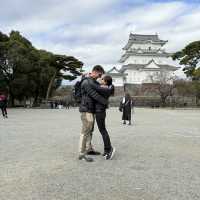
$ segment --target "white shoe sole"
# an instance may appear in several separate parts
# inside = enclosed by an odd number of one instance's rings
[[[110,159],[110,161],[113,157],[115,153],[116,150],[113,146],[113,151],[111,156]]]

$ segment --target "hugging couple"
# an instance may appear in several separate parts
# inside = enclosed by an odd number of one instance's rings
[[[82,128],[80,136],[79,147],[79,154],[78,159],[83,160],[88,162],[92,162],[93,158],[87,156],[90,155],[100,155],[100,152],[95,151],[91,143],[93,130],[94,130],[94,126],[95,118],[99,130],[102,136],[103,141],[104,145],[104,151],[103,155],[106,160],[112,159],[115,152],[115,148],[111,144],[110,138],[105,126],[106,110],[108,107],[108,100],[110,96],[114,94],[114,87],[112,84],[112,77],[107,75],[103,76],[105,70],[101,66],[97,65],[93,67],[92,72],[87,75],[82,76],[81,85],[80,84],[81,90],[81,101],[80,105],[79,110],[81,114]]]

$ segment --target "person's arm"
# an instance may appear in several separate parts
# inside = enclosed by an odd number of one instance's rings
[[[92,84],[90,80],[84,80],[83,85],[82,85],[84,88],[87,94],[92,98],[101,104],[106,105],[108,104],[108,100],[103,97],[99,94],[97,92],[92,86]]]
[[[113,92],[113,85],[110,87],[103,87],[100,85],[93,83],[91,84],[93,89],[94,89],[99,93],[101,94],[99,95],[106,95],[108,98]]]

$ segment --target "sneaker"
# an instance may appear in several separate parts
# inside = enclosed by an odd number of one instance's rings
[[[102,154],[103,157],[107,155],[107,152],[103,151],[105,152]]]
[[[84,155],[79,155],[78,159],[81,160],[85,160],[87,162],[93,162],[93,159],[89,157],[87,157]]]
[[[100,155],[101,153],[97,151],[91,150],[92,151],[88,151],[87,154],[88,155]]]
[[[111,160],[113,157],[115,153],[115,148],[111,148],[111,151],[105,155],[105,159],[107,160]]]

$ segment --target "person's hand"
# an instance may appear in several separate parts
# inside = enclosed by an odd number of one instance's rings
[[[105,88],[109,88],[108,87],[107,85],[101,85],[101,87]]]
[[[110,89],[114,89],[114,85],[110,85],[109,87]]]
[[[89,73],[82,73],[82,77],[88,77],[89,75]]]

